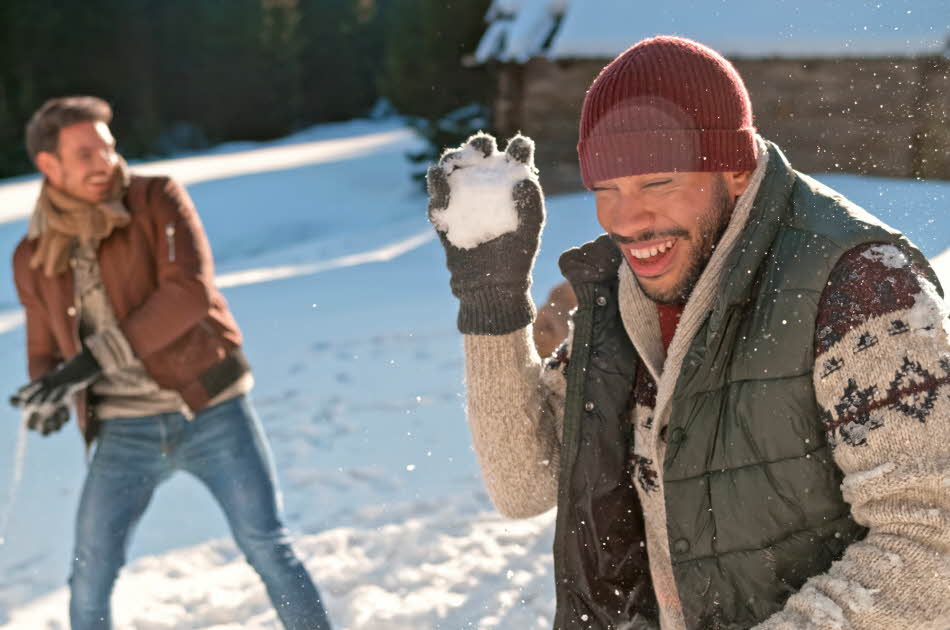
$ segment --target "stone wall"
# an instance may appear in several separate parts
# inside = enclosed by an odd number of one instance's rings
[[[810,61],[738,60],[734,62],[750,92],[756,124],[762,134],[781,146],[796,169],[808,172],[844,172],[895,177],[926,177],[950,179],[949,145],[945,131],[950,121],[950,92],[947,80],[948,64],[945,60],[927,59],[881,60],[814,60]]]
[[[762,135],[780,145],[795,168],[809,173],[842,172],[888,176],[950,179],[950,60],[942,58],[917,59],[831,60],[743,59],[733,61],[750,91],[756,125]],[[565,62],[534,59],[523,65],[500,66],[495,112],[495,128],[505,137],[520,131],[536,139],[543,184],[548,192],[580,189],[581,185],[576,160],[577,127],[584,93],[607,60]]]

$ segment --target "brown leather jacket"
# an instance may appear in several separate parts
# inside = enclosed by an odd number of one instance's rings
[[[151,377],[162,387],[178,391],[190,409],[199,412],[214,397],[250,370],[240,350],[242,336],[224,298],[214,286],[214,270],[211,250],[195,207],[182,185],[167,177],[133,177],[124,201],[132,223],[115,231],[99,245],[98,256],[102,280],[123,334]],[[32,380],[82,351],[78,331],[79,315],[72,270],[49,279],[41,269],[31,269],[29,263],[37,242],[24,237],[15,250],[13,264],[16,287],[26,313],[28,371]],[[76,402],[80,430],[89,444],[95,437],[98,427],[84,393]]]

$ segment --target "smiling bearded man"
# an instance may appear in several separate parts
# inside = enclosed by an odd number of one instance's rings
[[[655,175],[641,182],[638,177],[604,182],[593,190],[598,191],[598,218],[601,225],[610,230],[609,234],[624,254],[643,293],[655,302],[668,305],[683,304],[694,287],[728,224],[734,204],[722,173],[714,173],[708,178],[696,173],[671,173]],[[638,233],[636,225],[627,225],[628,215],[615,206],[621,197],[621,188],[636,187],[658,193],[662,203],[669,207],[670,197],[680,192],[694,192],[707,198],[705,202],[689,199],[687,203],[701,203],[702,210],[691,212],[691,206],[686,206],[682,223],[692,224],[692,230],[673,222],[671,228],[649,227]],[[690,179],[703,179],[692,183]],[[623,236],[624,232],[636,236]],[[635,192],[627,192],[628,197]]]
[[[578,150],[583,182],[595,195],[597,218],[607,234],[561,256],[560,265],[578,298],[571,336],[545,363],[532,347],[531,272],[544,220],[543,198],[533,168],[533,144],[520,136],[509,143],[504,160],[528,165],[531,176],[512,184],[490,137],[480,133],[429,170],[430,215],[444,245],[465,346],[468,419],[488,493],[501,513],[521,518],[558,508],[554,546],[557,630],[841,630],[950,627],[950,355],[948,311],[929,263],[907,239],[822,184],[792,169],[779,148],[755,134],[747,89],[731,64],[712,49],[684,38],[656,37],[637,43],[604,68],[587,93],[581,117]],[[481,181],[485,200],[512,199],[517,228],[474,246],[457,247],[443,217],[454,196],[471,192],[455,183],[462,169],[480,169],[465,181]]]
[[[70,623],[72,630],[110,630],[112,625],[110,598],[134,529],[147,508],[155,489],[177,471],[187,471],[205,485],[224,511],[238,546],[261,578],[282,625],[289,630],[329,630],[330,625],[317,588],[293,550],[282,517],[274,465],[265,434],[249,397],[254,380],[241,348],[242,336],[225,300],[215,286],[212,252],[196,209],[184,187],[169,177],[140,177],[129,172],[109,128],[113,112],[106,102],[91,95],[50,99],[31,118],[26,131],[28,153],[45,178],[27,232],[13,254],[14,279],[26,316],[26,355],[31,382],[16,391],[10,402],[21,409],[27,425],[45,436],[58,431],[68,419],[71,402],[88,449],[97,440],[77,512],[70,580]]]

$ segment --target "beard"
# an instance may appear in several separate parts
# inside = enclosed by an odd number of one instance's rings
[[[653,301],[665,305],[681,305],[686,303],[701,275],[705,269],[730,221],[735,202],[730,197],[722,174],[717,174],[709,205],[702,211],[698,218],[696,234],[690,234],[684,230],[671,235],[679,237],[682,243],[689,246],[686,268],[678,282],[668,289],[651,289],[644,285],[636,274],[633,275],[644,294]]]

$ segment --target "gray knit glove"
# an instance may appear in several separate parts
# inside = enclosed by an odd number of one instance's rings
[[[519,168],[534,175],[534,143],[530,139],[519,135],[511,139],[504,154],[498,153],[495,138],[480,132],[469,139],[461,148],[446,152],[438,164],[430,167],[427,174],[429,197],[428,213],[445,249],[452,293],[459,299],[458,329],[464,334],[503,335],[525,327],[535,318],[535,308],[529,294],[532,267],[537,254],[545,214],[542,191],[534,176],[514,182],[505,173],[517,172]],[[452,243],[452,229],[446,229],[441,213],[449,207],[453,189],[453,173],[461,169],[479,169],[483,172],[465,172],[468,181],[478,181],[487,198],[512,199],[517,218],[517,229],[465,249]],[[506,190],[492,189],[496,184]]]

